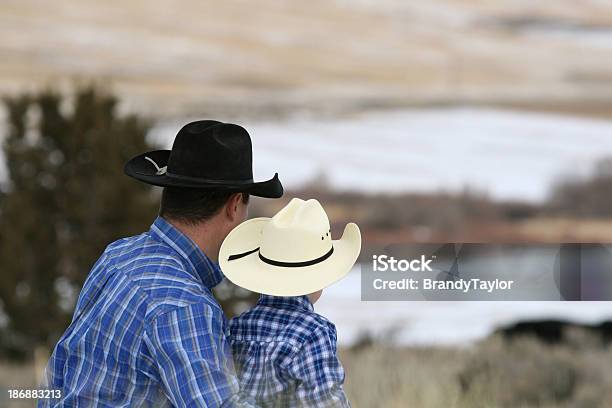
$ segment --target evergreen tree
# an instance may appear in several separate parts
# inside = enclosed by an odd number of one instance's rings
[[[49,90],[33,95],[23,95],[4,99],[7,116],[7,128],[2,145],[7,169],[7,180],[0,188],[0,346],[0,354],[13,358],[29,357],[35,348],[41,346],[52,347],[71,320],[76,299],[89,270],[108,244],[117,239],[140,233],[148,229],[158,210],[159,194],[151,187],[125,176],[122,169],[126,161],[137,154],[155,149],[145,141],[150,124],[135,115],[117,115],[117,100],[111,95],[90,86],[77,90],[71,97],[63,98],[59,93]],[[253,303],[257,296],[226,281],[215,290],[215,294],[229,317]]]
[[[52,345],[67,326],[72,314],[76,297],[91,266],[109,243],[121,237],[139,233],[146,229],[155,216],[158,204],[149,186],[134,181],[122,174],[123,165],[130,157],[152,148],[146,141],[149,124],[134,115],[118,116],[117,100],[112,96],[90,86],[76,91],[72,97],[65,98],[53,91],[44,91],[38,94],[13,97],[4,99],[7,115],[7,130],[2,141],[8,179],[0,191],[0,297],[3,314],[0,324],[0,347],[7,355],[25,357],[38,345]]]
[[[138,153],[155,149],[145,141],[150,124],[135,115],[117,115],[117,99],[91,86],[76,91],[71,97],[63,98],[59,93],[49,90],[33,95],[24,95],[4,99],[7,115],[7,128],[2,145],[7,169],[7,180],[0,188],[0,346],[0,354],[12,358],[30,357],[36,347],[52,347],[70,322],[77,296],[90,269],[109,243],[118,239],[146,231],[155,218],[159,204],[159,196],[152,187],[123,175],[123,164]],[[229,317],[253,303],[257,296],[226,281],[214,293]]]

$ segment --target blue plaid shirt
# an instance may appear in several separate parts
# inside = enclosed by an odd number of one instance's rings
[[[350,407],[342,386],[344,379],[344,371],[336,354],[336,342],[337,338],[335,326],[325,318],[315,313],[313,306],[307,296],[293,297],[278,297],[262,295],[254,308],[231,320],[230,325],[230,341],[232,346],[234,359],[242,390],[254,398],[258,404],[264,407]]]
[[[223,279],[222,271],[190,239],[159,216],[149,231],[137,236],[121,239],[109,245],[91,270],[80,294],[72,322],[55,347],[46,371],[46,387],[61,390],[61,399],[39,400],[39,407],[57,406],[74,407],[102,406],[106,407],[161,406],[195,407],[250,406],[241,399],[227,339],[228,327],[226,319],[210,290]]]

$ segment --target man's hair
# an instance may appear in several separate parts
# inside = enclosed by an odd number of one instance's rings
[[[205,221],[216,215],[219,211],[226,203],[232,194],[237,192],[219,191],[214,191],[191,188],[173,187],[165,187],[162,193],[160,211],[160,216],[192,225]],[[247,204],[249,200],[249,193],[241,193],[243,203]]]

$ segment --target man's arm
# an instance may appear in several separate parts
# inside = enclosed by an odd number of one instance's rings
[[[239,392],[239,385],[234,369],[230,348],[223,329],[223,317],[221,312],[204,303],[195,303],[161,314],[148,324],[144,339],[152,357],[156,362],[159,373],[165,387],[167,396],[175,407],[252,407],[250,403],[242,399]]]
[[[330,331],[320,328],[315,330],[300,351],[292,360],[289,369],[294,377],[298,380],[297,397],[303,407],[351,407],[343,389],[344,377],[344,370],[336,354],[336,336],[335,331]]]

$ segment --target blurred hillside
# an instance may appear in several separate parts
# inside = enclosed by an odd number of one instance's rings
[[[0,5],[0,94],[36,89],[49,83],[70,85],[74,80],[96,78],[112,82],[125,108],[162,116],[224,112],[245,113],[274,113],[296,108],[338,111],[365,108],[431,104],[468,103],[558,110],[610,116],[612,111],[612,3],[598,0],[552,0],[536,2],[512,1],[439,0],[434,2],[343,0],[280,1],[262,0],[257,2],[196,0],[66,1],[4,0]]]

